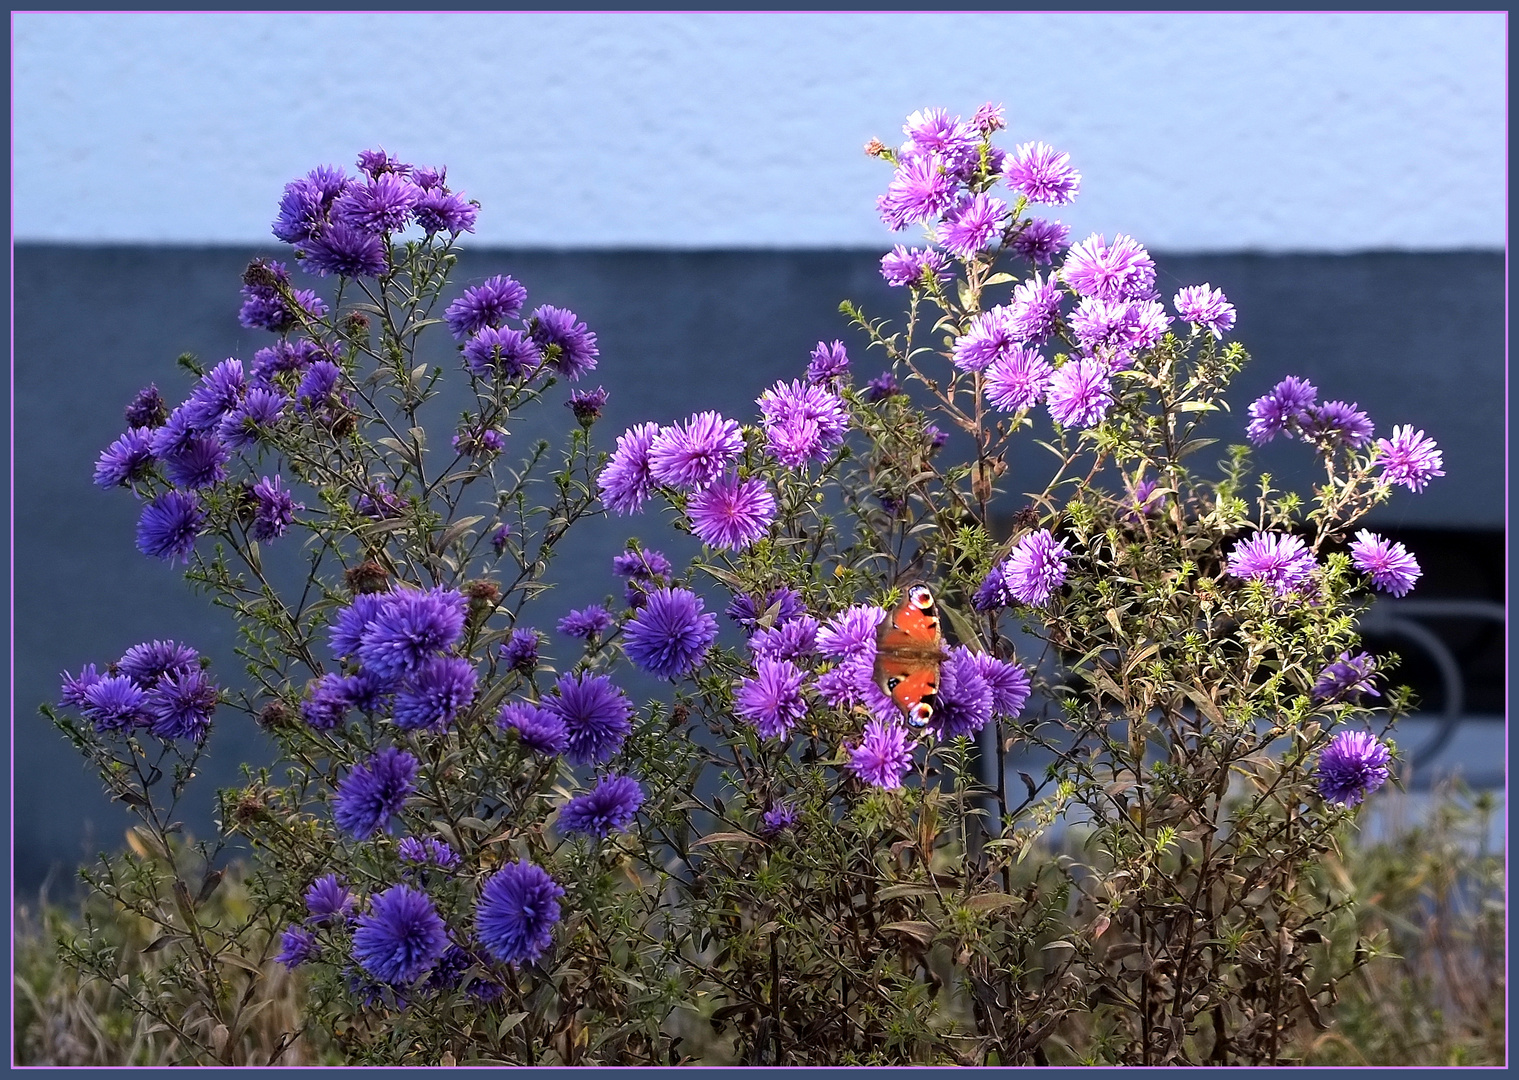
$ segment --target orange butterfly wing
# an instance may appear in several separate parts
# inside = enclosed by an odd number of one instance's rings
[[[904,713],[910,725],[917,727],[925,726],[933,716],[934,706],[926,700],[936,695],[939,679],[939,668],[945,654],[936,607],[931,592],[923,584],[908,588],[902,600],[883,623],[878,632],[874,679]]]

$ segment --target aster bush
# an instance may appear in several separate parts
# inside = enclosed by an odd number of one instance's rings
[[[1408,704],[1357,640],[1354,617],[1373,589],[1404,596],[1420,575],[1412,553],[1356,525],[1398,485],[1416,492],[1444,472],[1438,447],[1411,426],[1378,440],[1372,419],[1291,376],[1249,408],[1246,440],[1297,439],[1325,476],[1308,495],[1276,491],[1237,444],[1214,466],[1197,456],[1232,430],[1225,391],[1246,360],[1225,295],[1205,282],[1162,297],[1152,257],[1129,235],[1073,237],[1053,215],[1083,183],[1067,155],[1037,140],[1001,147],[1002,111],[987,105],[967,121],[936,109],[909,116],[901,145],[866,147],[893,170],[877,206],[889,227],[924,234],[881,260],[906,309],[889,319],[843,304],[855,341],[822,342],[796,377],[762,390],[747,418],[706,411],[633,425],[603,452],[590,439],[607,394],[574,390],[564,440],[523,450],[507,436],[516,420],[598,366],[596,335],[569,310],[529,303],[510,276],[452,287],[455,244],[479,211],[435,171],[365,151],[356,176],[325,166],[287,186],[273,230],[317,288],[299,288],[284,262],[258,259],[245,274],[242,322],[276,335],[265,350],[209,368],[175,409],[151,386],[127,410],[128,431],[102,453],[95,480],[141,499],[140,550],[174,560],[238,620],[250,683],[224,692],[173,642],[66,679],[56,719],[161,837],[175,829],[148,757],[171,755],[177,799],[218,705],[264,727],[282,758],[223,796],[222,839],[252,844],[257,923],[274,961],[308,975],[313,1014],[350,1061],[433,1063],[1281,1063],[1370,953],[1337,941],[1353,899],[1316,872],[1364,800],[1397,772],[1386,722]],[[556,548],[570,528],[656,509],[701,549],[685,566],[637,537],[601,572],[622,597],[541,620]],[[945,633],[930,709],[914,725],[875,677],[879,631],[915,581],[930,584]],[[203,956],[194,905],[164,916],[170,946]],[[450,382],[466,395],[450,439],[431,437]],[[638,702],[626,690],[634,674],[661,692]]]

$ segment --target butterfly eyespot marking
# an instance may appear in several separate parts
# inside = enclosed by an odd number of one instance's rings
[[[922,727],[927,725],[932,718],[934,710],[928,702],[918,702],[908,711],[907,718],[910,725],[914,727]]]
[[[908,596],[910,603],[921,610],[928,611],[934,606],[934,600],[931,591],[923,586],[917,586],[910,590]]]

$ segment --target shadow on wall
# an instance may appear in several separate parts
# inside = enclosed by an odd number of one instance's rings
[[[240,673],[231,623],[185,585],[175,568],[139,556],[133,545],[137,505],[126,492],[102,492],[90,484],[95,458],[123,429],[122,409],[140,387],[155,381],[172,403],[183,397],[191,380],[173,361],[188,350],[209,364],[231,355],[248,360],[271,336],[238,327],[240,271],[259,249],[29,246],[15,249],[15,456],[14,887],[34,891],[51,872],[55,896],[98,847],[116,847],[129,817],[105,801],[75,753],[35,710],[56,697],[59,671],[113,658],[140,640],[171,638],[189,641],[209,655],[224,686]],[[1501,253],[1158,257],[1162,294],[1205,280],[1224,289],[1241,314],[1235,335],[1254,356],[1213,433],[1227,442],[1242,441],[1245,405],[1288,373],[1310,378],[1325,397],[1357,401],[1384,434],[1393,424],[1414,423],[1441,441],[1448,476],[1417,498],[1401,493],[1377,520],[1384,528],[1497,529],[1503,526],[1504,269]],[[883,285],[871,252],[475,252],[460,260],[458,283],[509,272],[529,288],[529,304],[551,303],[575,310],[599,336],[602,362],[588,381],[611,391],[596,443],[608,451],[624,428],[642,419],[668,422],[704,408],[752,421],[757,394],[778,379],[799,377],[817,340],[845,339],[858,381],[874,377],[883,361],[860,348],[836,310],[840,299],[853,298],[875,317],[897,317],[902,294]],[[549,630],[558,615],[619,590],[608,563],[630,534],[675,553],[680,547],[657,514],[587,524],[564,554],[532,623]],[[228,710],[222,716],[186,823],[194,834],[209,834],[213,788],[236,783],[238,762],[268,760],[262,734]],[[1312,482],[1309,455],[1301,446],[1272,445],[1259,458],[1283,482]],[[448,360],[441,332],[436,360]]]

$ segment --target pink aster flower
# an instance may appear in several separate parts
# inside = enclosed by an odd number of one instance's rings
[[[1382,479],[1391,484],[1399,484],[1420,493],[1431,478],[1444,475],[1442,454],[1434,440],[1427,438],[1422,430],[1415,431],[1411,425],[1394,426],[1391,439],[1377,439],[1375,457],[1382,468]]]
[[[676,424],[661,430],[648,449],[651,474],[657,482],[687,491],[705,487],[718,477],[729,463],[742,451],[744,443],[738,424],[711,411],[694,414],[684,425]]]
[[[1410,591],[1422,572],[1414,556],[1399,542],[1392,542],[1363,528],[1356,535],[1356,540],[1351,546],[1352,563],[1355,567],[1370,577],[1374,587],[1395,597],[1402,597]]]
[[[745,548],[765,536],[775,516],[777,507],[775,497],[762,478],[755,477],[742,481],[736,476],[727,476],[719,479],[690,498],[686,507],[693,533],[710,547],[729,550]]]
[[[860,743],[854,747],[846,746],[849,756],[848,769],[867,784],[884,789],[900,789],[904,777],[912,768],[912,753],[919,744],[914,740],[909,740],[906,728],[894,722],[875,719],[867,723]]]

